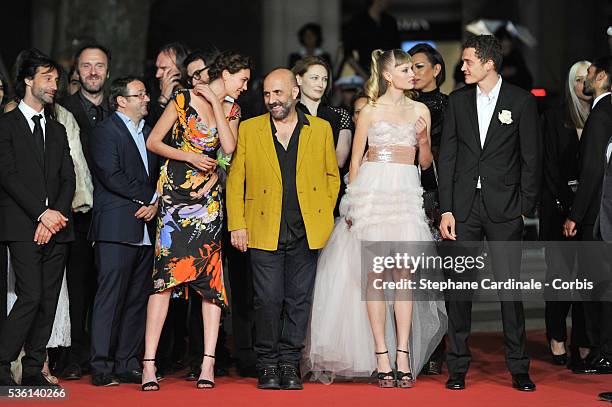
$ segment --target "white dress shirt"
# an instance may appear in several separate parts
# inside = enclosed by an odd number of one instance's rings
[[[44,112],[44,108],[39,112],[36,111],[22,100],[21,100],[18,106],[19,109],[25,117],[28,124],[31,132],[33,133],[35,124],[34,120],[31,119],[37,115],[42,115],[41,124],[43,132],[43,141],[46,136],[46,118]]]
[[[593,102],[592,107],[591,109],[595,108],[596,105],[600,100],[608,95],[610,95],[612,92],[606,92],[595,98]]]
[[[21,100],[18,106],[18,108],[25,117],[33,137],[33,134],[35,123],[32,118],[37,115],[41,115],[42,117],[40,121],[43,133],[43,141],[45,141],[46,135],[46,118],[44,112],[44,107],[39,113],[31,107],[22,100]],[[48,209],[41,213],[37,219],[37,221],[40,221],[40,218],[46,213]],[[45,200],[45,205],[48,206],[48,196]]]
[[[501,76],[499,76],[496,84],[488,94],[484,93],[478,84],[476,87],[476,98],[479,132],[481,147],[483,147],[485,143],[488,129],[491,121],[493,117],[502,82]],[[481,189],[480,176],[477,183],[477,188]]]
[[[116,110],[116,114],[122,119],[129,131],[138,149],[144,165],[146,173],[149,174],[146,144],[144,138],[143,130],[145,123],[144,119],[141,119],[139,123],[135,123],[126,115]],[[152,245],[149,236],[146,222],[145,221],[143,240],[137,244],[131,243],[132,245],[141,246],[148,246]],[[157,198],[157,193],[155,193],[150,204],[153,204]]]

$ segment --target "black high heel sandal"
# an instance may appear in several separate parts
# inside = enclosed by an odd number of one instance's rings
[[[397,383],[397,388],[409,388],[413,387],[414,383],[414,378],[411,372],[403,372],[397,369],[397,359],[396,357]],[[405,353],[408,357],[410,352],[399,349],[396,349],[397,352]]]
[[[146,392],[147,391],[159,391],[160,389],[159,383],[156,381],[151,381],[141,385],[141,390]],[[141,361],[146,362],[155,362],[155,361],[154,357],[153,359],[144,359]]]
[[[392,370],[388,372],[378,372],[377,377],[378,382],[378,386],[381,388],[390,388],[395,387],[396,383],[395,377]],[[375,352],[376,356],[381,355],[388,354],[388,350],[383,352]]]
[[[213,381],[205,379],[199,379],[196,384],[196,388],[201,389],[211,389],[215,387],[215,383]],[[215,356],[213,355],[204,354],[203,356],[215,359]],[[214,373],[214,369],[213,367],[213,371]]]

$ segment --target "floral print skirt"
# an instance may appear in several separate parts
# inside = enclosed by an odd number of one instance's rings
[[[204,173],[183,162],[169,160],[162,166],[158,186],[158,193],[161,197],[158,209],[154,267],[153,276],[154,291],[159,292],[174,288],[181,297],[186,294],[185,283],[206,299],[226,309],[228,303],[224,284],[221,247],[223,223],[223,211],[222,188],[216,172]]]

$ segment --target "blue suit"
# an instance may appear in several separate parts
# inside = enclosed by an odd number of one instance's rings
[[[144,220],[136,218],[135,214],[142,206],[151,204],[155,196],[155,187],[158,170],[158,158],[143,147],[150,132],[150,127],[132,123],[126,116],[121,117],[116,112],[93,129],[89,143],[94,183],[94,204],[89,239],[94,242],[95,262],[98,273],[98,290],[95,297],[92,318],[92,331],[91,366],[93,375],[126,374],[139,368],[138,356],[144,336],[147,300],[152,288],[153,247],[148,243],[154,238],[144,239],[145,227]],[[155,228],[153,222],[146,226],[150,234]],[[136,137],[142,137],[137,143]]]

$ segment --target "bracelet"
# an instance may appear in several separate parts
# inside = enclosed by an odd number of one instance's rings
[[[160,95],[158,99],[158,102],[163,105],[165,106],[169,101],[169,99],[162,95]],[[163,98],[164,101],[160,100]]]

